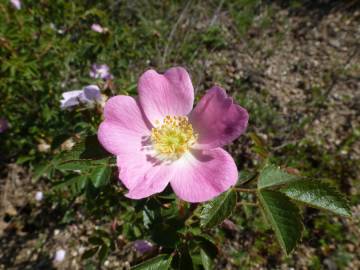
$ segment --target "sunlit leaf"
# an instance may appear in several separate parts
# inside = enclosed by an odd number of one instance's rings
[[[302,234],[303,227],[299,210],[296,205],[291,202],[290,199],[280,192],[267,190],[260,190],[258,194],[262,209],[267,219],[271,225],[282,248],[287,255],[293,250],[300,239]]]
[[[260,189],[272,187],[281,185],[289,183],[301,179],[298,175],[289,174],[283,171],[277,167],[273,165],[267,165],[261,170],[258,181],[258,188]]]
[[[317,181],[303,181],[291,183],[280,190],[293,200],[304,203],[310,206],[330,211],[336,214],[347,216],[351,216],[350,208],[346,200],[345,195],[340,193],[333,187],[325,183]]]

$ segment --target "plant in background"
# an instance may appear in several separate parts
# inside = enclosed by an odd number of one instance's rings
[[[189,76],[183,68],[171,68],[162,75],[150,70],[141,75],[138,85],[139,97],[119,96],[110,98],[104,109],[104,119],[99,128],[98,134],[85,137],[69,151],[60,152],[51,162],[38,168],[34,177],[59,175],[64,180],[54,183],[53,195],[60,195],[72,204],[80,194],[88,214],[97,216],[105,223],[111,224],[111,230],[98,228],[89,239],[92,246],[82,257],[87,260],[97,254],[101,264],[109,254],[122,247],[119,235],[132,242],[135,248],[144,255],[134,269],[191,269],[198,268],[211,269],[218,252],[219,239],[216,228],[219,224],[235,227],[229,219],[238,205],[247,204],[260,208],[267,222],[271,226],[284,253],[289,255],[301,238],[303,229],[301,210],[303,205],[321,209],[343,216],[350,216],[350,209],[344,196],[327,183],[302,177],[295,169],[282,169],[274,164],[268,149],[256,134],[250,134],[262,162],[250,173],[241,173],[239,177],[234,160],[222,147],[235,139],[245,131],[248,119],[247,111],[234,103],[219,86],[211,88],[193,110],[194,90]],[[116,156],[116,161],[98,144],[97,135],[104,148]],[[124,186],[119,183],[115,174],[119,177]]]
[[[62,100],[60,101],[61,105],[61,109],[70,109],[81,104],[85,105],[90,106],[97,102],[101,102],[103,98],[101,94],[100,88],[96,85],[89,85],[80,90],[76,90],[65,92],[62,95]]]

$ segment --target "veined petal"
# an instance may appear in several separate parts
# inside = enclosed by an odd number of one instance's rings
[[[142,108],[146,116],[153,125],[157,119],[160,121],[167,115],[174,116],[185,116],[190,112],[193,106],[194,96],[194,89],[189,75],[185,69],[180,67],[175,67],[168,70],[162,75],[153,70],[146,71],[140,78],[138,84],[139,100]]]
[[[214,148],[216,149],[204,150],[194,150],[186,154],[178,161],[174,165],[174,171],[176,172],[171,179],[170,183],[174,191],[182,200],[190,202],[201,202],[210,200],[228,189],[236,183],[238,177],[238,173],[236,165],[231,155],[221,148]]]
[[[227,96],[226,92],[219,87],[215,86],[210,89],[202,98],[190,115],[189,119],[199,136],[196,148],[201,149],[210,149],[223,146],[231,142],[241,135],[245,130],[247,126],[249,117],[247,111],[239,105],[233,103],[232,98]]]

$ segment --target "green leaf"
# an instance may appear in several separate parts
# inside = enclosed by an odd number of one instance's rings
[[[38,165],[37,167],[36,165],[32,178],[32,182],[37,182],[40,178],[46,174],[52,169],[52,165],[51,162],[49,162],[47,163]]]
[[[213,259],[217,256],[218,252],[218,249],[214,243],[208,237],[208,236],[203,235],[205,236],[195,236],[194,238],[196,242],[197,242],[201,249],[205,251],[209,257]]]
[[[98,140],[96,135],[92,135],[85,138],[74,146],[71,150],[63,152],[60,155],[60,160],[63,162],[75,160],[94,160],[107,158],[109,155],[103,148],[100,144]]]
[[[280,192],[267,190],[260,190],[258,194],[261,205],[265,215],[271,225],[282,248],[287,255],[293,250],[300,239],[302,234],[303,227],[299,210],[296,205],[291,202],[290,199]]]
[[[109,246],[105,245],[103,245],[100,249],[98,256],[99,256],[100,264],[102,265],[105,261],[109,254],[110,249]]]
[[[70,160],[72,161],[67,161],[56,165],[56,169],[67,171],[68,170],[73,170],[71,171],[78,170],[83,171],[89,169],[92,165],[92,161],[88,160]]]
[[[212,260],[208,255],[202,248],[200,251],[200,253],[202,264],[205,270],[209,270],[213,269],[213,262]]]
[[[260,189],[272,187],[285,184],[296,181],[300,179],[300,177],[296,175],[289,174],[281,170],[277,167],[273,165],[268,165],[264,167],[260,173],[258,183],[258,188]]]
[[[180,254],[179,263],[179,270],[192,270],[194,269],[193,265],[193,261],[188,249],[189,248],[184,248],[186,249],[181,250]]]
[[[236,192],[232,188],[226,192],[222,194],[210,202],[205,204],[202,211],[200,215],[200,222],[202,227],[210,228],[215,226],[221,223],[224,219],[228,217],[236,206],[237,196]]]
[[[165,270],[169,269],[172,260],[172,256],[170,256],[166,254],[162,254],[158,256],[150,259],[135,266],[130,269],[134,270]]]
[[[243,171],[239,172],[239,178],[236,184],[236,186],[240,186],[253,180],[256,179],[257,174],[255,173],[250,172],[245,170],[241,170]]]
[[[99,246],[103,244],[103,241],[101,237],[95,236],[93,236],[89,238],[88,241],[90,243],[94,245],[95,245]]]
[[[53,189],[56,190],[68,189],[72,194],[72,195],[76,195],[82,192],[86,185],[88,178],[86,175],[81,175],[79,176],[73,176],[68,179],[65,180],[54,184]]]
[[[89,249],[84,252],[82,256],[83,261],[84,259],[88,259],[94,256],[97,252],[99,248],[100,247],[96,247]]]
[[[325,183],[317,181],[304,181],[292,183],[285,187],[280,190],[282,192],[293,200],[304,203],[310,206],[333,212],[333,213],[345,216],[351,216],[350,208],[346,200],[344,195],[339,192],[333,187]]]
[[[217,256],[218,250],[216,246],[213,242],[206,238],[201,236],[196,236],[195,239],[197,241],[200,248],[200,255],[202,264],[205,270],[208,270],[213,269],[213,259]]]
[[[27,162],[35,159],[35,156],[20,156],[16,161],[17,164],[23,164]]]
[[[107,165],[103,165],[105,166],[99,166],[94,169],[93,170],[90,176],[90,178],[94,187],[98,188],[99,187],[105,185],[109,182],[111,174],[111,168]]]
[[[254,145],[252,148],[252,150],[258,154],[261,158],[265,159],[269,156],[269,152],[265,143],[262,138],[259,137],[259,135],[253,132],[252,132],[249,134],[251,139],[254,144]]]

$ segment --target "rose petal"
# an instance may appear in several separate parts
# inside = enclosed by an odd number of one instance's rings
[[[173,116],[182,115],[187,115],[191,110],[193,106],[194,96],[194,91],[189,74],[187,72],[184,68],[179,67],[175,67],[168,70],[162,75],[153,70],[146,71],[140,78],[138,84],[139,100],[143,110],[150,122],[154,124],[156,120],[160,121],[167,115]]]
[[[143,147],[142,142],[146,136],[149,136],[151,128],[144,118],[137,102],[134,98],[127,96],[117,96],[111,98],[106,102],[104,110],[104,117],[105,119],[101,124],[98,131],[98,138],[100,142],[106,150],[115,155],[118,155],[124,152],[133,151],[138,151],[140,152]]]
[[[131,171],[132,177],[126,177],[128,181],[132,178],[132,181],[138,183],[134,186],[131,186],[128,194],[125,196],[132,199],[140,199],[148,197],[154,194],[162,192],[168,184],[174,172],[172,165],[160,163],[149,155],[146,163],[142,163],[142,166],[135,169],[132,166]],[[121,167],[120,174],[121,179],[125,179],[124,174],[122,171],[124,167]],[[128,176],[130,176],[130,170],[124,173]],[[126,169],[130,169],[127,166]]]
[[[91,25],[91,30],[99,33],[103,33],[104,32],[104,28],[99,24],[98,24],[95,23]]]
[[[21,1],[19,0],[10,0],[11,4],[17,9],[19,9],[17,10],[21,9]]]
[[[180,160],[175,163],[175,174],[170,183],[174,191],[182,200],[190,202],[201,202],[210,200],[228,189],[237,182],[238,174],[236,165],[232,157],[224,150],[220,148],[214,148],[216,149],[204,150],[194,150],[190,153],[185,154]]]
[[[101,124],[98,131],[98,139],[107,151],[117,156],[117,164],[120,170],[119,177],[123,184],[129,189],[136,187],[143,179],[146,174],[154,165],[153,159],[149,159],[149,144],[150,126],[147,121],[143,116],[139,106],[134,98],[127,96],[117,96],[108,100],[104,109],[104,115],[105,119]]]
[[[237,104],[234,104],[232,98],[228,97],[222,88],[214,86],[205,94],[192,112],[189,118],[195,130],[199,134],[198,143],[196,148],[201,149],[209,149],[219,147],[230,143],[242,134],[245,130],[247,126],[249,116],[246,110]]]

